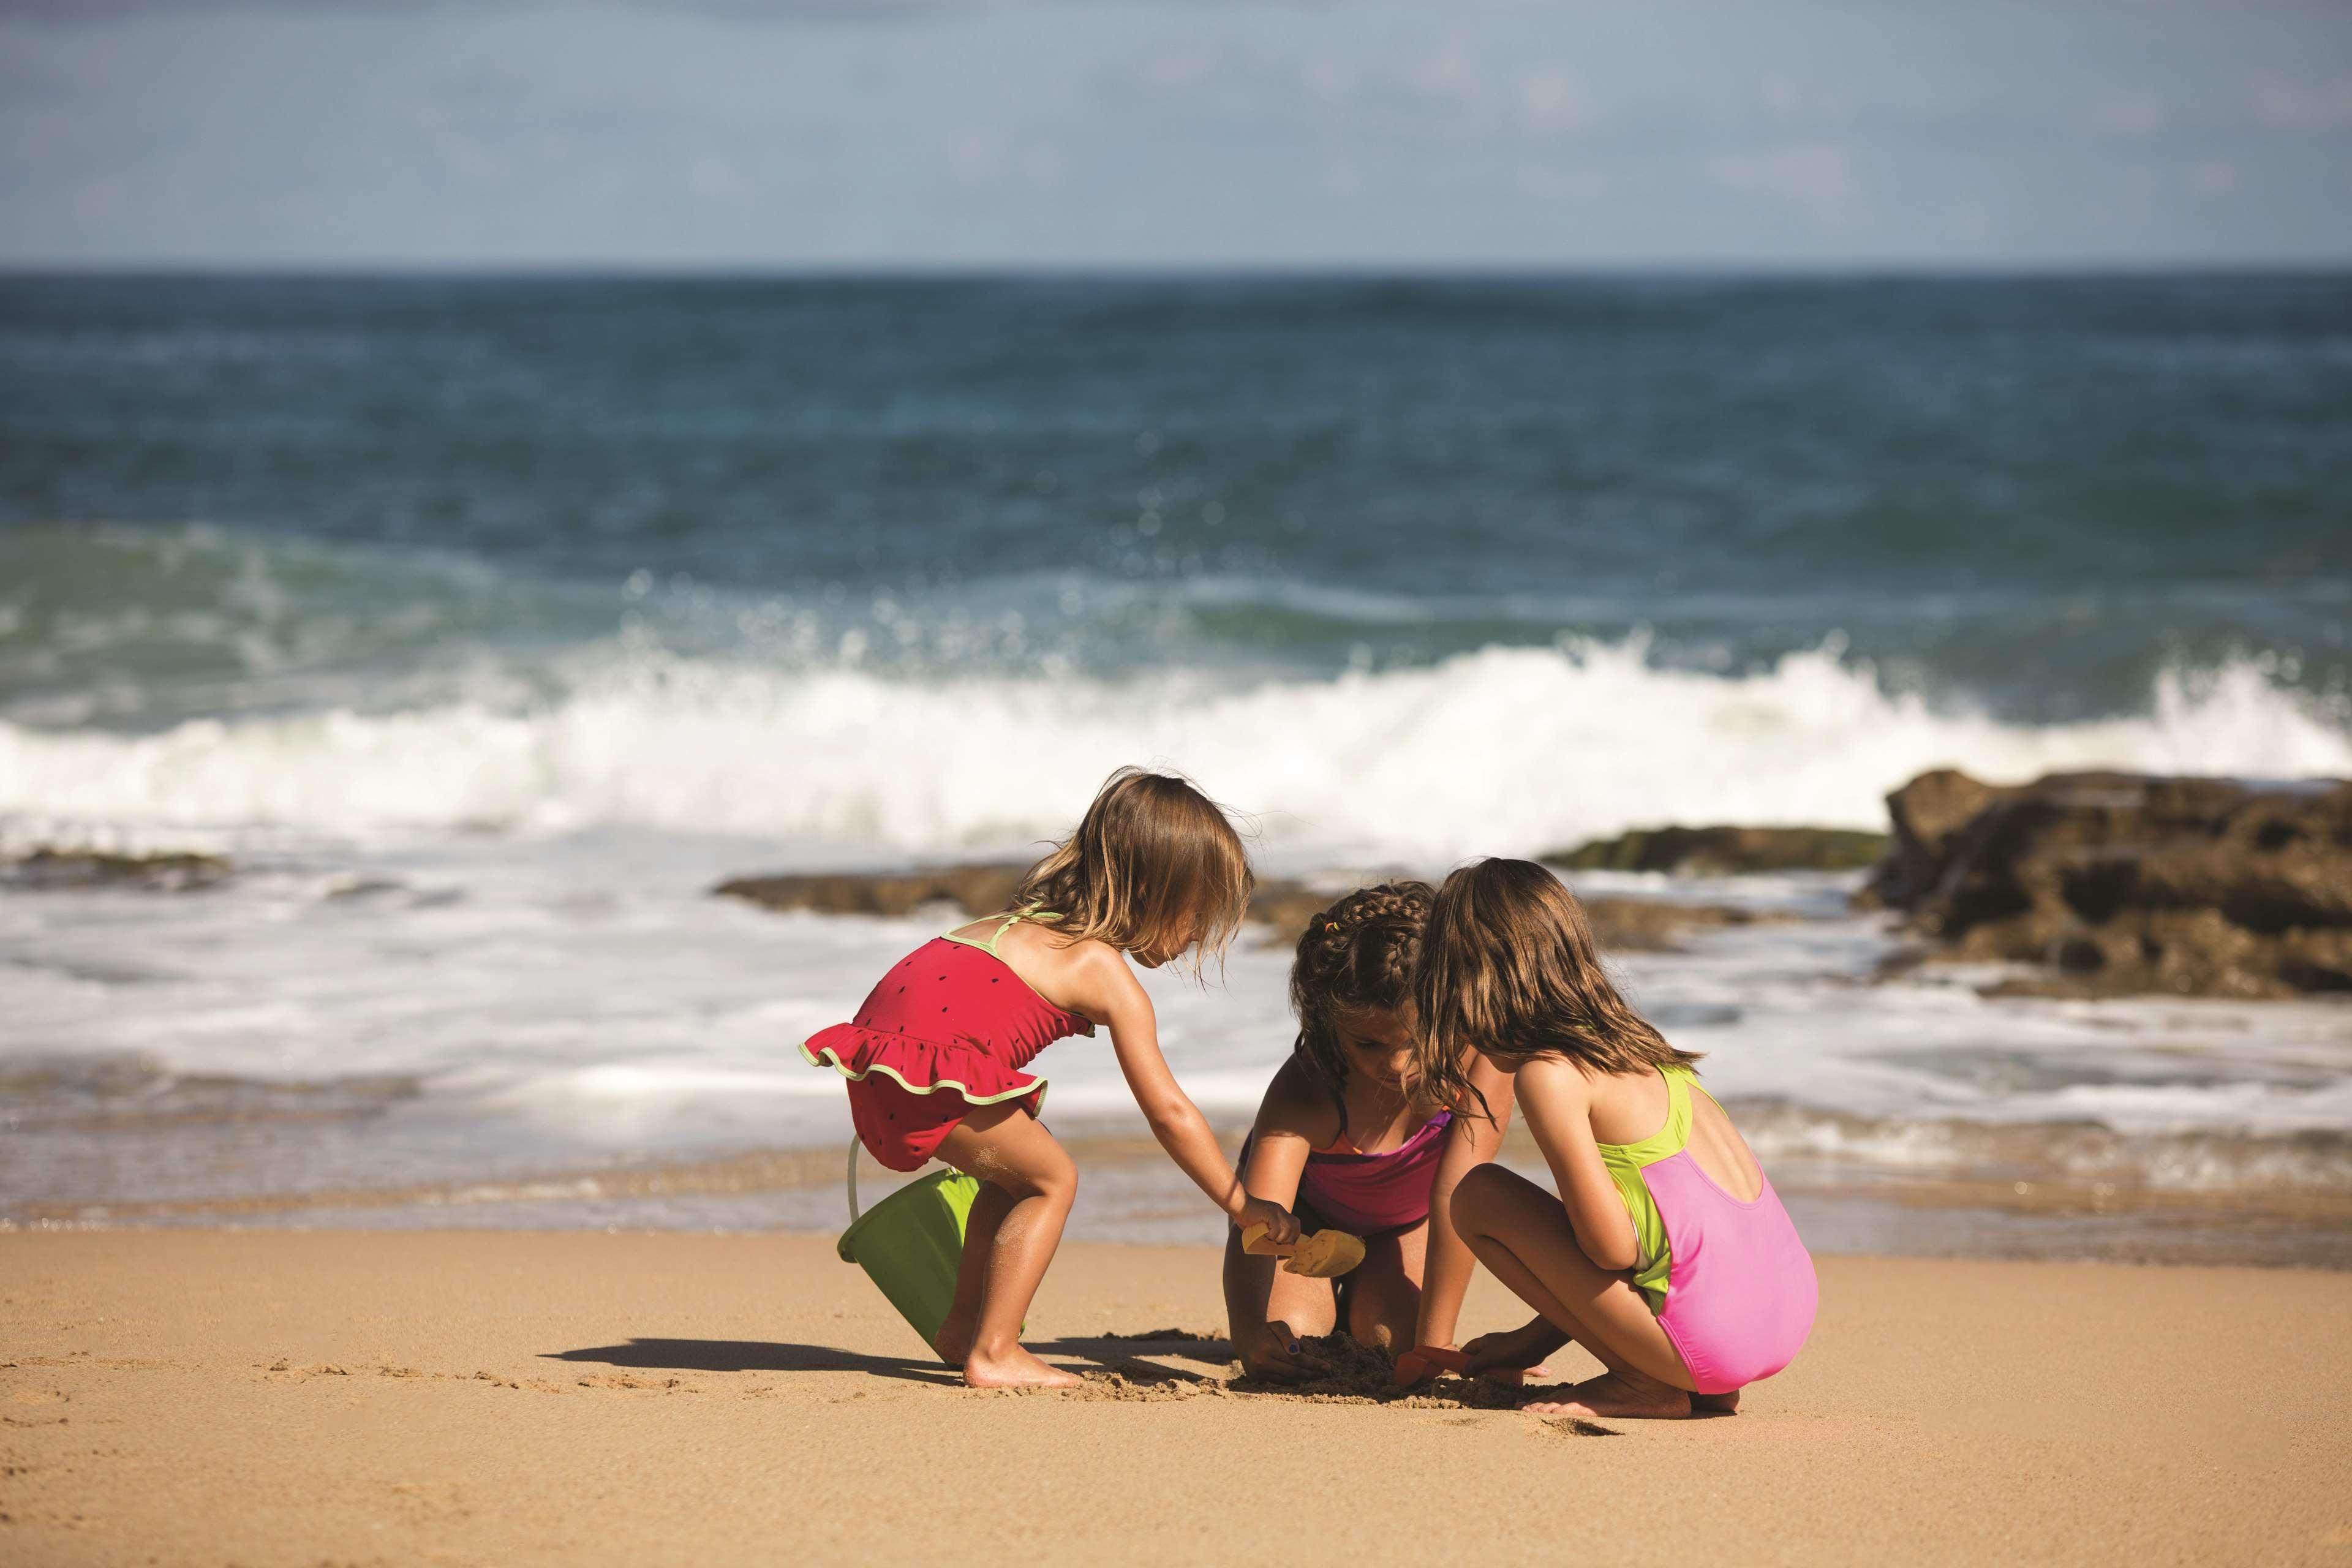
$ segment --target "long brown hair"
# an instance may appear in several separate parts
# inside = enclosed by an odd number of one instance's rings
[[[1111,773],[1072,833],[1030,868],[1014,897],[1013,908],[1039,906],[1060,916],[1051,928],[1062,941],[1099,940],[1123,951],[1155,950],[1171,958],[1189,946],[1196,971],[1207,956],[1222,954],[1238,930],[1255,883],[1245,847],[1223,809],[1180,775],[1129,766]]]
[[[1341,1044],[1340,1016],[1379,1010],[1401,1011],[1411,1001],[1413,973],[1434,891],[1426,882],[1407,880],[1379,884],[1352,892],[1314,916],[1298,942],[1289,980],[1290,1000],[1299,1026],[1292,1050],[1336,1101],[1342,1095],[1349,1064]]]
[[[1559,1056],[1598,1073],[1620,1073],[1694,1064],[1699,1056],[1673,1047],[1623,999],[1602,968],[1585,913],[1571,891],[1546,868],[1524,860],[1488,858],[1454,870],[1439,889],[1428,920],[1413,985],[1418,1016],[1414,1057],[1415,1072],[1433,1096],[1459,1104],[1468,1088],[1467,1063],[1474,1049],[1507,1071],[1539,1057]]]

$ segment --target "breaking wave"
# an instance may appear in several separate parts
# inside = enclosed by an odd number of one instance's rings
[[[546,833],[606,824],[882,844],[921,855],[1034,838],[1064,828],[1111,767],[1135,761],[1178,766],[1259,822],[1266,838],[1421,857],[1537,850],[1641,825],[1721,821],[1879,826],[1884,793],[1925,768],[1952,764],[1997,780],[2089,765],[2280,777],[2352,773],[2352,725],[2255,658],[2159,674],[2142,713],[2069,723],[2020,724],[1893,691],[1833,641],[1741,675],[1659,668],[1641,637],[1530,648],[1491,647],[1418,668],[1252,681],[1181,668],[1127,679],[999,675],[908,679],[843,664],[794,668],[608,648],[559,696],[527,709],[461,701],[373,714],[341,709],[283,716],[193,720],[145,735],[0,724],[0,813],[54,820],[185,826],[292,826],[340,832],[452,826]]]

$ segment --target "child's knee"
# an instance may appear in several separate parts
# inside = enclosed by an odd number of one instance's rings
[[[1370,1346],[1402,1349],[1410,1343],[1418,1312],[1417,1293],[1391,1291],[1360,1288],[1350,1294],[1346,1330],[1358,1342]]]
[[[1484,1229],[1508,1179],[1508,1173],[1494,1164],[1482,1164],[1466,1173],[1454,1189],[1450,1205],[1450,1215],[1456,1233],[1465,1238]]]
[[[1057,1143],[1053,1148],[1051,1156],[1034,1168],[1020,1173],[1021,1183],[1015,1196],[1042,1198],[1064,1206],[1075,1200],[1080,1176],[1074,1163]]]

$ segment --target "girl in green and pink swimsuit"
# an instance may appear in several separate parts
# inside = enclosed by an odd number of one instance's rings
[[[1452,1221],[1470,1249],[1538,1314],[1523,1329],[1471,1342],[1468,1370],[1529,1366],[1573,1339],[1609,1370],[1563,1394],[1531,1396],[1528,1409],[1593,1416],[1672,1416],[1736,1409],[1740,1388],[1782,1370],[1806,1342],[1818,1292],[1812,1263],[1780,1199],[1721,1108],[1696,1082],[1692,1054],[1676,1049],[1623,1001],[1601,967],[1580,906],[1555,875],[1529,862],[1496,859],[1460,869],[1444,882],[1429,917],[1413,989],[1420,1016],[1415,1064],[1425,1095],[1466,1089],[1474,1063],[1509,1073],[1516,1104],[1552,1171],[1556,1193],[1489,1163],[1465,1174],[1452,1196]]]

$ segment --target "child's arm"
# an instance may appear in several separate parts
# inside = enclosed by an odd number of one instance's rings
[[[1286,1206],[1294,1205],[1310,1149],[1337,1136],[1339,1117],[1327,1098],[1318,1092],[1295,1059],[1286,1062],[1267,1089],[1254,1127],[1242,1179],[1252,1196]],[[1276,1315],[1276,1259],[1247,1253],[1229,1243],[1223,1274],[1228,1322],[1234,1352],[1247,1375],[1272,1382],[1295,1383],[1328,1374],[1328,1365],[1299,1350],[1297,1334],[1287,1321]]]
[[[1562,1059],[1537,1058],[1519,1068],[1516,1076],[1517,1100],[1526,1115],[1528,1127],[1554,1175],[1556,1186],[1580,1248],[1597,1267],[1611,1271],[1631,1270],[1639,1263],[1638,1237],[1631,1216],[1603,1162],[1590,1122],[1591,1084],[1580,1069]]]
[[[1465,1097],[1465,1104],[1456,1108],[1432,1184],[1423,1285],[1415,1334],[1417,1346],[1452,1347],[1464,1296],[1475,1267],[1475,1258],[1454,1227],[1449,1208],[1454,1191],[1468,1171],[1496,1157],[1514,1105],[1512,1078],[1477,1056],[1468,1076],[1492,1119],[1480,1111],[1477,1097]]]
[[[1549,1165],[1580,1248],[1599,1267],[1612,1271],[1633,1268],[1638,1260],[1638,1238],[1630,1216],[1602,1160],[1590,1125],[1591,1083],[1580,1070],[1563,1060],[1538,1058],[1521,1067],[1515,1075],[1516,1100]],[[1570,1337],[1539,1315],[1518,1330],[1479,1337],[1465,1348],[1470,1358],[1466,1370],[1475,1374],[1490,1367],[1527,1367],[1566,1345]]]
[[[1078,956],[1071,967],[1069,993],[1075,1010],[1107,1026],[1123,1075],[1154,1135],[1171,1159],[1237,1226],[1265,1223],[1274,1242],[1286,1244],[1299,1238],[1299,1225],[1285,1205],[1252,1197],[1223,1155],[1204,1117],[1181,1089],[1167,1066],[1157,1040],[1156,1016],[1149,998],[1122,957],[1114,949],[1092,943],[1093,951]]]
[[[1338,1135],[1339,1118],[1327,1098],[1316,1092],[1295,1058],[1286,1062],[1270,1083],[1253,1128],[1249,1163],[1242,1173],[1245,1189],[1253,1195],[1287,1206],[1295,1204],[1309,1151],[1319,1143],[1328,1144]]]

